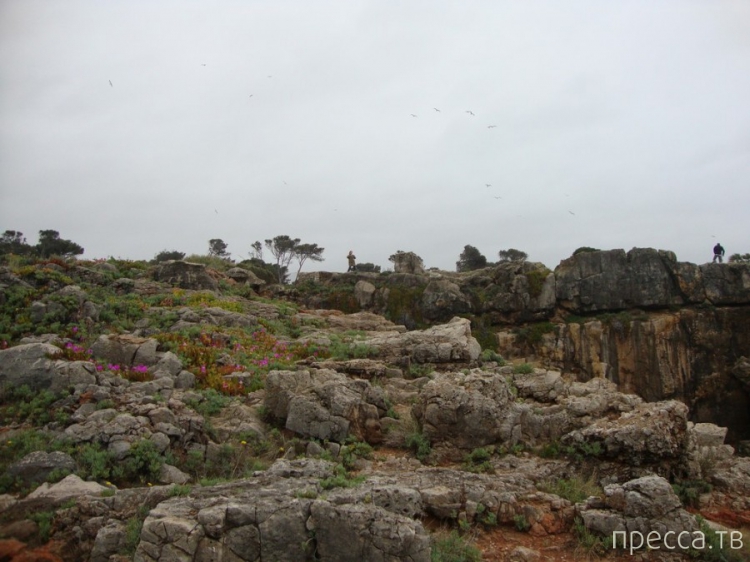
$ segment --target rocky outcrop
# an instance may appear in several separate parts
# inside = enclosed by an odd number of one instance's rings
[[[612,380],[623,392],[636,393],[648,401],[679,399],[690,407],[692,421],[715,423],[729,428],[729,440],[733,442],[750,438],[750,393],[744,376],[743,355],[750,351],[750,307],[733,307],[719,308],[705,307],[668,312],[631,314],[627,312],[601,319],[579,320],[552,326],[534,342],[522,338],[519,333],[501,331],[499,353],[508,359],[533,356],[544,363],[574,374],[581,380],[600,377]]]
[[[386,332],[382,334],[374,334],[364,339],[360,343],[372,348],[379,357],[398,364],[413,362],[418,363],[468,363],[477,359],[481,351],[481,347],[471,333],[471,325],[468,320],[456,317],[447,323],[429,328],[425,330],[400,333]]]
[[[658,476],[646,476],[620,484],[615,484],[604,487],[604,498],[591,498],[582,505],[577,506],[577,513],[581,518],[585,527],[600,536],[612,538],[614,532],[625,532],[629,538],[632,533],[641,533],[644,538],[654,531],[662,538],[669,532],[675,537],[684,532],[689,534],[700,529],[694,516],[686,511],[667,480]],[[624,545],[621,538],[618,547],[626,546],[630,549],[630,544]]]
[[[369,443],[379,443],[382,439],[380,420],[387,408],[382,390],[363,380],[352,380],[337,372],[323,369],[307,371],[271,371],[267,377],[266,386],[265,405],[272,416],[285,422],[285,427],[305,437],[342,443],[350,434]]]
[[[185,289],[200,290],[218,290],[218,283],[208,272],[205,265],[177,260],[164,262],[155,269],[153,274],[155,280],[161,282]]]
[[[57,376],[55,357],[61,355],[61,349],[51,344],[39,343],[32,343],[15,346],[0,351],[0,386],[12,388],[18,388],[22,386],[28,386],[31,390],[60,389],[64,386]]]

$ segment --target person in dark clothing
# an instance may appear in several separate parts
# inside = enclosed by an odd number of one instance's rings
[[[719,263],[722,263],[725,252],[724,248],[722,247],[720,243],[718,243],[714,246],[713,251],[714,255],[713,259],[713,263],[714,263],[718,260]]]
[[[356,257],[353,253],[354,252],[350,250],[349,254],[347,255],[348,265],[348,272],[351,271],[356,271],[356,267],[355,263]]]

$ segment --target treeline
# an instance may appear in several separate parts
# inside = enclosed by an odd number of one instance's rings
[[[83,254],[84,248],[72,241],[60,238],[59,232],[54,230],[43,230],[39,231],[39,239],[36,245],[29,245],[21,231],[7,230],[0,237],[0,254],[11,254],[47,258],[52,256],[69,257]]]
[[[459,257],[459,261],[456,262],[456,270],[459,272],[471,271],[495,265],[493,262],[489,262],[487,259],[477,248],[467,244]],[[505,250],[499,250],[498,255],[499,260],[495,263],[503,263],[517,261],[524,261],[528,258],[528,254],[522,251],[512,248]]]
[[[306,261],[324,261],[323,254],[325,249],[314,243],[302,243],[300,238],[292,238],[287,235],[280,235],[270,239],[265,239],[265,246],[259,241],[252,243],[249,258],[236,263],[231,257],[227,244],[221,239],[211,239],[208,243],[208,261],[218,261],[245,267],[252,271],[262,279],[268,282],[284,284],[289,282],[290,267],[293,261],[297,266],[296,273],[297,277]],[[185,259],[189,261],[206,262],[201,256],[192,255],[186,258],[185,253],[173,250],[164,250],[154,256],[153,263],[159,263],[164,261]],[[264,248],[273,257],[273,261],[268,262],[264,261]]]

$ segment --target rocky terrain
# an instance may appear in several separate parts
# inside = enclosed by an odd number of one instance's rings
[[[723,364],[707,375],[716,391],[747,401],[747,334],[725,332],[741,324],[750,287],[747,266],[687,267],[660,251],[576,257],[552,273],[537,264],[515,263],[470,273],[399,271],[388,274],[310,274],[292,287],[270,287],[242,268],[174,262],[158,265],[121,261],[8,260],[0,270],[0,401],[1,431],[0,560],[178,561],[365,560],[369,561],[564,560],[604,557],[614,560],[747,560],[750,522],[750,459],[731,446],[747,436],[737,427],[732,441],[726,425],[703,421],[692,408],[712,401],[696,373]],[[644,318],[610,321],[587,315],[579,322],[564,322],[561,311],[585,315],[638,308]],[[673,350],[642,362],[642,347]],[[656,289],[639,281],[640,271],[654,281]]]

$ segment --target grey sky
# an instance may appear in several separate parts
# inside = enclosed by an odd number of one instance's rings
[[[209,238],[222,238],[235,259],[246,258],[253,242],[285,234],[325,247],[325,261],[302,269],[346,270],[345,254],[352,248],[360,260],[389,268],[388,256],[401,249],[418,253],[429,267],[453,270],[464,245],[472,244],[493,262],[499,249],[518,248],[552,269],[581,245],[603,249],[649,247],[675,251],[679,260],[704,264],[717,240],[731,253],[750,253],[747,220],[750,195],[750,4],[745,1],[438,1],[160,1],[0,0],[0,230],[21,230],[33,244],[40,229],[53,229],[87,249],[84,257],[150,258],[163,249],[206,254]]]

